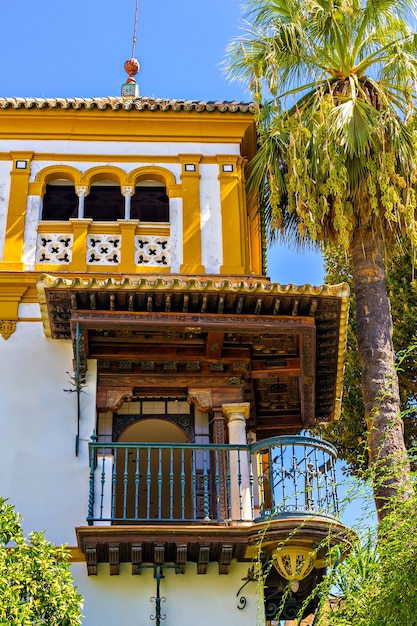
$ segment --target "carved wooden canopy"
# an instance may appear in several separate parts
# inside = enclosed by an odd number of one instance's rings
[[[235,277],[203,277],[186,280],[182,277],[155,276],[96,279],[52,277],[44,275],[38,284],[38,288],[46,335],[57,339],[74,339],[77,324],[80,332],[80,365],[85,371],[87,359],[96,359],[98,363],[98,403],[104,411],[112,393],[125,398],[153,393],[160,395],[187,394],[190,388],[204,390],[223,389],[225,401],[249,401],[251,405],[250,428],[256,429],[258,438],[299,431],[316,421],[331,421],[339,416],[347,316],[348,289],[346,285],[313,287],[282,286],[262,278],[242,280]]]

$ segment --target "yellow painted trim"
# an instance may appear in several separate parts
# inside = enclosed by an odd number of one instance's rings
[[[179,158],[182,170],[181,175],[182,184],[183,212],[182,218],[183,226],[183,262],[180,269],[181,273],[190,274],[203,274],[205,270],[202,261],[201,226],[200,195],[200,184],[199,163],[202,155],[188,154],[180,154]],[[195,167],[195,171],[185,171],[185,165],[189,164]]]
[[[95,182],[102,180],[111,180],[120,186],[126,186],[127,184],[126,180],[127,176],[126,172],[122,169],[115,166],[107,165],[100,165],[89,169],[83,174],[79,183],[80,186],[85,186],[90,187]]]
[[[18,314],[18,309],[24,295],[28,289],[28,285],[20,281],[18,277],[10,279],[7,275],[3,277],[0,273],[0,333],[4,339],[8,339],[15,331],[16,327],[16,323],[19,319]]]
[[[72,141],[100,141],[155,142],[227,143],[238,144],[241,149],[241,154],[249,158],[253,157],[256,151],[256,137],[254,116],[250,113],[244,113],[180,111],[138,111],[83,109],[14,109],[10,108],[0,110],[0,138],[15,140],[21,139],[30,140],[66,140],[70,137]]]
[[[80,185],[80,180],[82,176],[81,172],[77,169],[68,165],[59,164],[48,166],[40,170],[35,177],[35,182],[30,184],[30,189],[29,193],[32,195],[43,195],[45,191],[45,186],[52,180],[59,178],[63,178],[71,180],[76,185]]]
[[[150,166],[140,167],[131,171],[128,175],[126,181],[126,186],[135,185],[144,180],[155,180],[165,185],[166,187],[171,186],[176,186],[177,182],[173,173],[169,170],[155,165]],[[179,159],[175,159],[176,163]]]
[[[250,272],[249,263],[249,247],[246,210],[243,170],[244,159],[236,155],[218,155],[220,189],[221,203],[223,257],[223,263],[219,270],[221,274],[246,274]],[[223,165],[234,167],[232,172],[223,171]]]
[[[114,154],[110,153],[106,154],[98,154],[92,153],[86,154],[58,152],[60,153],[38,152],[33,156],[32,162],[41,162],[58,161],[59,163],[66,162],[85,162],[103,163],[103,165],[110,162],[123,163],[154,163],[148,167],[158,167],[160,163],[178,163],[178,158],[176,154],[170,155],[136,155]],[[217,164],[217,156],[202,155],[200,164]],[[8,152],[0,152],[0,161],[10,161],[10,157]]]
[[[9,154],[12,160],[12,169],[10,175],[10,190],[8,210],[6,226],[6,233],[4,249],[3,262],[8,264],[15,269],[23,269],[22,261],[22,257],[24,238],[24,232],[29,181],[33,152],[23,151],[14,151]],[[26,161],[27,165],[26,169],[20,169],[16,166],[18,161]]]

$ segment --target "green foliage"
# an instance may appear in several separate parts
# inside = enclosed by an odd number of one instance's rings
[[[417,236],[414,221],[416,206],[415,181],[416,135],[412,114],[416,96],[417,72],[417,38],[408,22],[413,6],[412,0],[249,0],[247,7],[248,35],[231,44],[229,51],[229,70],[232,77],[249,81],[256,103],[264,104],[257,112],[259,151],[249,166],[248,190],[261,198],[271,236],[290,225],[290,236],[294,236],[294,222],[297,226],[299,238],[336,242],[345,249],[349,249],[352,233],[358,226],[369,227],[383,234],[405,231],[416,244]]]
[[[81,623],[81,597],[74,586],[68,563],[68,553],[65,548],[53,545],[46,540],[43,533],[31,532],[27,540],[23,535],[20,518],[12,506],[0,497],[0,624],[11,626],[76,626]]]
[[[329,591],[336,592],[331,598],[330,606],[324,607],[316,619],[317,626],[407,626],[416,623],[417,605],[417,559],[417,518],[415,514],[417,499],[415,498],[400,502],[379,524],[377,538],[368,533],[355,547],[347,558],[331,570],[321,589],[322,593],[329,597]]]
[[[410,449],[415,447],[417,440],[417,345],[417,282],[414,277],[414,261],[410,244],[405,241],[397,244],[387,268],[387,285],[393,319],[393,342],[397,357],[397,365],[406,448]],[[326,282],[332,284],[344,281],[350,285],[351,294],[343,395],[341,418],[336,423],[325,425],[318,429],[324,438],[330,441],[338,448],[339,456],[346,461],[349,470],[355,473],[363,471],[368,466],[368,454],[365,448],[367,437],[364,406],[362,396],[361,371],[356,338],[356,318],[355,297],[350,260],[340,248],[328,247],[323,250]]]

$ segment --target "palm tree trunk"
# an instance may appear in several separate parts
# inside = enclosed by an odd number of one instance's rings
[[[402,420],[400,416],[400,403],[397,373],[395,369],[395,356],[392,339],[392,321],[390,305],[386,287],[386,276],[384,262],[384,248],[382,236],[364,227],[355,229],[351,246],[357,313],[357,327],[356,332],[362,371],[362,389],[368,433],[368,446],[370,463],[374,482],[374,496],[379,519],[382,519],[396,497],[406,498],[412,494],[410,467],[404,442]]]

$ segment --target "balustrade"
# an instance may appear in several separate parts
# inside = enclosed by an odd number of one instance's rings
[[[338,519],[337,483],[335,470],[336,449],[330,444],[314,437],[284,436],[262,440],[251,445],[148,443],[98,443],[94,437],[90,447],[90,493],[88,519],[89,524],[182,523],[226,523],[262,521],[281,517],[318,515]]]

